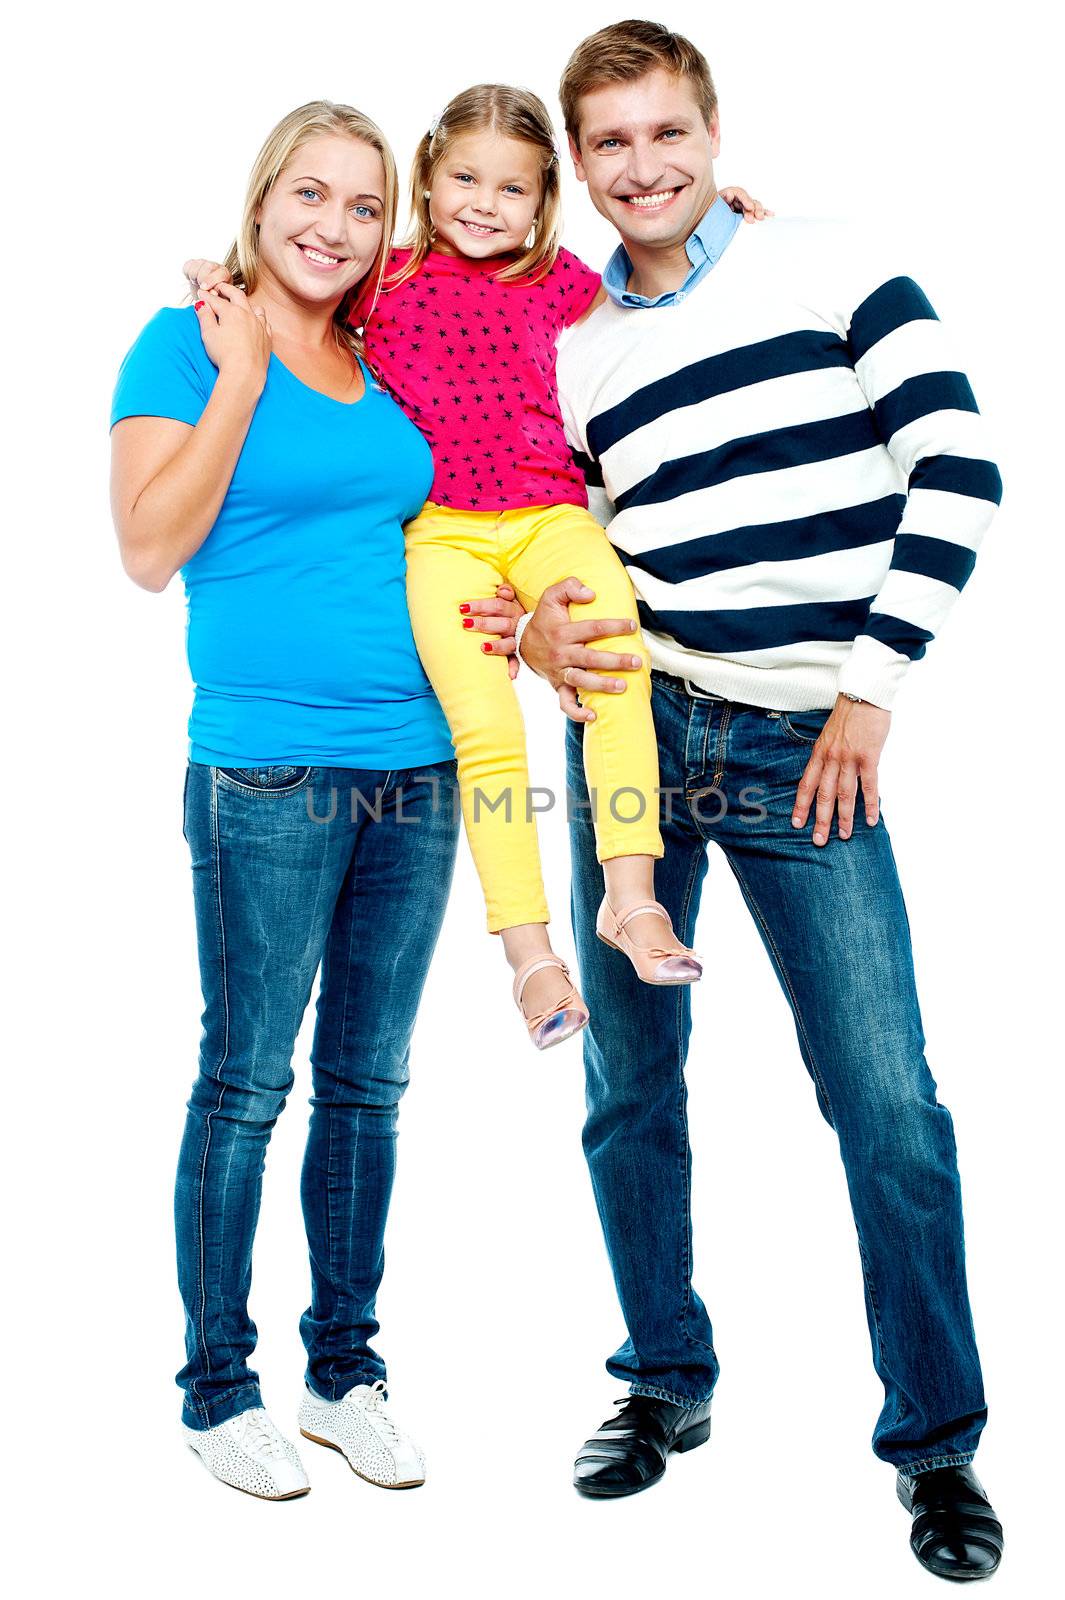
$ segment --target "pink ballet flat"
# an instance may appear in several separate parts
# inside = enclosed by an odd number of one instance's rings
[[[682,953],[662,947],[641,948],[624,931],[626,924],[638,915],[648,913],[660,914],[672,932],[672,923],[667,909],[656,901],[638,904],[627,909],[618,918],[604,896],[595,922],[597,937],[604,943],[627,956],[640,979],[649,984],[671,986],[687,985],[698,981],[702,975],[702,964],[694,951],[682,946]]]
[[[531,1041],[541,1051],[565,1040],[585,1026],[589,1020],[589,1013],[582,998],[570,980],[569,991],[553,1008],[530,1017],[525,1010],[521,998],[527,981],[535,972],[551,966],[557,966],[570,978],[569,970],[565,962],[555,954],[533,956],[516,970],[513,982],[513,997],[526,1024]]]

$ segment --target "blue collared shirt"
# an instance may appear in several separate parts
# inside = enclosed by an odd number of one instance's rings
[[[621,307],[655,308],[679,303],[709,272],[721,257],[741,222],[741,217],[718,195],[686,242],[686,251],[691,267],[682,285],[677,289],[649,298],[629,291],[626,286],[633,269],[632,264],[624,245],[619,245],[607,264],[603,274],[603,286],[612,300]]]

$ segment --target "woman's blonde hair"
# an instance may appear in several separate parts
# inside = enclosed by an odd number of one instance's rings
[[[498,280],[506,282],[527,278],[534,282],[545,276],[557,257],[561,234],[561,200],[559,159],[551,118],[544,103],[530,91],[500,84],[483,84],[469,88],[452,99],[421,139],[414,158],[411,179],[411,231],[405,243],[412,253],[400,271],[384,284],[389,290],[416,273],[435,242],[427,194],[454,141],[465,133],[490,131],[534,146],[540,157],[541,192],[532,231],[532,241],[518,259],[496,273]]]
[[[395,229],[399,184],[395,158],[382,132],[372,120],[351,106],[318,99],[289,112],[270,132],[257,157],[250,175],[239,232],[223,261],[235,284],[251,294],[259,278],[259,227],[255,217],[274,184],[300,148],[320,136],[341,135],[368,145],[380,155],[384,171],[383,224],[380,246],[367,273],[345,296],[333,314],[334,333],[338,343],[357,356],[361,351],[361,338],[349,321],[355,302],[360,301],[360,319],[364,321],[380,294]]]

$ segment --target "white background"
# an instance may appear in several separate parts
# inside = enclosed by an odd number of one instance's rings
[[[355,103],[383,124],[405,172],[417,135],[451,94],[479,79],[519,80],[549,98],[577,40],[625,11],[586,3],[357,6],[322,1],[290,7],[23,6],[7,36],[6,442],[7,877],[18,893],[8,917],[7,1216],[11,1240],[2,1439],[25,1538],[21,1592],[59,1594],[103,1584],[112,1595],[567,1594],[888,1595],[932,1592],[911,1555],[891,1473],[868,1449],[882,1393],[871,1367],[856,1244],[834,1138],[818,1114],[784,1002],[722,858],[714,852],[698,939],[711,968],[697,993],[690,1069],[697,1285],[710,1307],[723,1368],[710,1447],[671,1462],[666,1482],[631,1502],[588,1504],[569,1487],[572,1453],[621,1391],[601,1365],[623,1336],[581,1153],[580,1045],[536,1056],[513,1015],[501,949],[487,938],[466,845],[415,1038],[380,1314],[395,1411],[426,1445],[432,1476],[422,1491],[391,1495],[354,1478],[339,1456],[305,1445],[314,1492],[298,1503],[264,1504],[217,1485],[179,1441],[174,1373],[183,1358],[170,1217],[173,1166],[196,1056],[200,1011],[188,862],[179,818],[188,706],[180,584],[156,597],[122,576],[107,506],[107,409],[117,362],[154,309],[182,298],[182,258],[227,248],[257,146],[283,112],[319,95]],[[883,800],[911,912],[929,1058],[960,1140],[971,1293],[991,1413],[977,1467],[1007,1523],[1009,1547],[997,1594],[1036,1595],[1050,1578],[1060,1412],[1058,918],[1060,479],[1060,133],[1051,122],[1053,50],[1035,6],[771,4],[710,8],[677,0],[654,10],[706,50],[719,87],[724,137],[718,179],[742,182],[781,212],[864,216],[909,240],[914,270],[952,331],[996,440],[1008,494],[963,600],[900,697],[882,771]],[[266,1405],[292,1434],[304,1360],[296,1323],[309,1295],[297,1181],[307,1114],[309,1025],[297,1046],[297,1085],[270,1149],[252,1300]],[[534,782],[561,784],[561,725],[547,689],[524,674]],[[612,237],[567,173],[567,242],[601,266]],[[557,937],[568,953],[566,841],[560,815],[541,828]]]

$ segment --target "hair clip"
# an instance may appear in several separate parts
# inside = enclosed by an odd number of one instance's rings
[[[429,125],[428,133],[430,141],[434,137],[439,127],[443,113],[438,113],[432,119]]]

